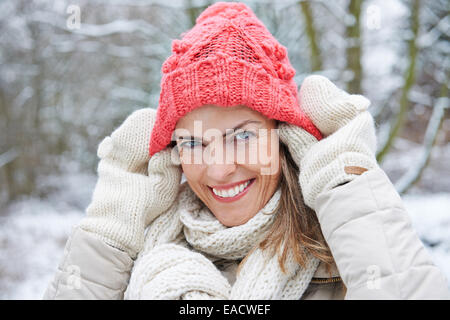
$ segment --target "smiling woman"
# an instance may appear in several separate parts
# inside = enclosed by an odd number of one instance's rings
[[[277,188],[281,188],[281,200],[276,212],[279,212],[273,228],[268,237],[260,244],[263,249],[271,248],[273,253],[280,249],[284,241],[288,239],[289,245],[283,248],[280,261],[283,269],[288,253],[288,248],[292,248],[296,259],[304,267],[307,259],[301,248],[306,247],[317,257],[326,263],[330,276],[333,259],[321,232],[315,213],[304,204],[298,182],[298,169],[284,144],[279,148],[279,140],[276,131],[279,123],[245,106],[233,106],[225,108],[212,105],[206,105],[191,111],[177,122],[175,136],[180,154],[182,170],[190,187],[223,225],[230,227],[244,224],[258,213],[273,195]],[[215,143],[211,141],[205,146],[204,140],[205,132],[215,131],[218,142],[228,133],[227,143]],[[210,153],[221,154],[212,162],[205,161]],[[194,162],[195,154],[203,161]],[[203,133],[200,137],[193,136],[194,132]],[[260,136],[271,137],[269,141]],[[267,175],[267,167],[272,168]],[[258,155],[267,155],[267,157],[258,157]]]
[[[67,245],[63,262],[45,294],[45,298],[183,299],[390,299],[449,298],[446,280],[434,265],[412,227],[400,198],[375,159],[376,143],[374,121],[367,109],[370,103],[364,96],[345,93],[325,77],[312,75],[305,78],[298,93],[285,47],[278,42],[245,4],[218,2],[206,9],[198,18],[194,27],[173,43],[173,54],[164,62],[159,108],[134,111],[117,130],[99,144],[99,177],[87,215],[72,233]],[[74,265],[81,271],[74,288],[72,269]],[[187,182],[180,183],[183,172]]]
[[[182,131],[193,133],[197,131],[195,125],[201,123],[203,132],[199,140],[203,142],[203,135],[212,129],[218,132],[206,146],[198,141],[196,146],[187,145],[185,139],[178,138],[178,146],[181,153],[181,163],[182,169],[191,188],[222,224],[230,227],[244,224],[262,208],[272,196],[278,186],[280,178],[279,167],[279,154],[274,146],[278,143],[278,136],[269,133],[276,128],[276,122],[245,106],[224,107],[206,105],[191,112],[178,121],[175,133]],[[250,154],[258,154],[258,147],[265,148],[264,153],[268,155],[269,163],[264,163],[257,157],[251,161]],[[264,131],[274,138],[269,143],[258,135]],[[263,167],[274,167],[273,174],[263,174]],[[202,156],[200,163],[192,162],[195,152]],[[228,131],[227,140],[223,144],[221,137]],[[207,161],[211,157],[215,161]],[[233,128],[231,134],[229,128]]]

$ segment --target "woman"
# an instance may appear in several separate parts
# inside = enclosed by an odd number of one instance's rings
[[[364,96],[347,94],[322,76],[308,76],[301,85],[299,98],[293,77],[295,72],[290,64],[285,48],[278,43],[248,7],[240,3],[215,3],[199,16],[195,27],[173,43],[173,55],[164,62],[160,101],[157,112],[147,109],[136,111],[115,131],[99,145],[99,177],[87,215],[74,230],[67,244],[63,260],[45,295],[49,299],[421,299],[449,298],[446,280],[434,265],[411,225],[400,198],[375,159],[375,132],[373,120],[368,111],[369,102]],[[181,183],[182,172],[187,182]]]

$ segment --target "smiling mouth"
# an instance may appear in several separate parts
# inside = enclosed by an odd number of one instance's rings
[[[234,187],[227,189],[218,189],[211,187],[208,186],[214,198],[219,201],[224,202],[228,202],[235,201],[241,198],[247,193],[249,189],[253,184],[253,183],[256,179],[257,178],[252,178]]]

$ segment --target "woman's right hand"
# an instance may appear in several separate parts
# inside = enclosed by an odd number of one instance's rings
[[[374,121],[368,110],[370,101],[362,95],[350,94],[340,89],[326,77],[317,75],[311,75],[304,79],[301,87],[299,97],[304,111],[324,136],[322,140],[317,142],[314,137],[303,129],[294,125],[282,122],[279,126],[280,138],[288,147],[294,160],[300,169],[299,181],[306,204],[316,211],[316,199],[322,192],[330,190],[339,185],[353,180],[364,172],[378,167],[375,156],[376,146],[376,137]]]
[[[156,118],[156,109],[145,108],[133,112],[111,135],[106,137],[99,145],[97,153],[100,159],[98,167],[98,180],[94,190],[92,201],[86,210],[87,216],[80,222],[80,227],[85,230],[96,234],[108,244],[127,252],[134,259],[143,246],[145,228],[157,217],[171,206],[174,202],[179,190],[181,179],[181,168],[178,154],[168,147],[150,157],[148,148],[151,134]]]

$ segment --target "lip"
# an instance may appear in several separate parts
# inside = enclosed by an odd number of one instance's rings
[[[237,201],[248,193],[248,191],[256,179],[257,178],[254,178],[250,179],[244,180],[240,182],[234,183],[228,185],[224,185],[219,187],[215,187],[213,188],[220,189],[227,189],[245,182],[249,180],[250,180],[250,182],[242,192],[233,197],[228,197],[224,198],[217,195],[213,192],[212,187],[207,186],[209,188],[212,195],[215,199],[221,202],[230,202]]]

